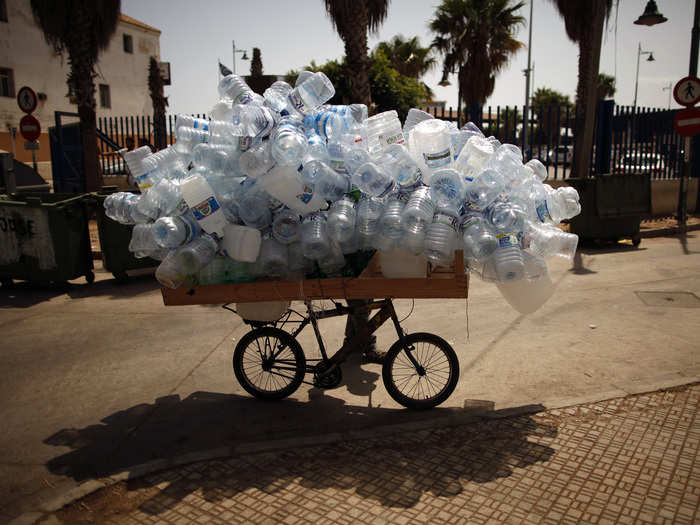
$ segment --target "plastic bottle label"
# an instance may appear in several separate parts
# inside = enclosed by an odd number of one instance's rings
[[[505,247],[520,246],[519,235],[514,233],[506,233],[504,234],[497,234],[496,237],[501,248]]]
[[[238,104],[245,104],[249,103],[252,99],[252,95],[249,92],[245,91],[241,91],[233,100],[233,105]]]
[[[183,197],[179,202],[175,209],[174,213],[177,215],[182,215],[186,213],[189,209],[189,207]]]
[[[462,232],[464,232],[479,222],[479,221],[478,217],[472,216],[466,216],[468,217],[464,218],[461,224],[460,228]]]
[[[394,188],[394,184],[393,180],[390,180],[388,184],[384,190],[381,194],[376,197],[381,198],[379,199],[386,197]]]
[[[181,244],[186,244],[195,238],[197,233],[198,229],[195,224],[193,224],[191,220],[187,217],[181,217],[185,228],[185,241]]]
[[[200,129],[204,131],[209,131],[209,122],[203,119],[199,119],[195,118],[193,124],[193,128],[198,129]]]
[[[250,147],[252,142],[252,137],[245,136],[241,136],[238,140],[238,147],[239,151],[243,152],[247,151]]]
[[[426,165],[431,168],[437,168],[448,165],[450,163],[451,159],[450,149],[448,148],[442,151],[434,153],[423,153],[423,157]]]
[[[539,204],[536,208],[537,214],[541,222],[551,222],[552,218],[548,208],[546,200]]]
[[[383,148],[393,144],[403,144],[405,141],[403,133],[400,132],[393,135],[386,136],[382,135],[378,135],[378,139]]]
[[[305,204],[309,203],[313,197],[313,186],[305,185],[301,194],[296,195],[297,200],[298,199]]]
[[[288,99],[291,105],[298,111],[302,113],[307,113],[308,109],[306,105],[302,99],[297,92],[297,90],[292,90],[288,96]]]
[[[450,226],[453,230],[457,231],[457,218],[452,215],[441,212],[435,212],[433,218],[433,223],[437,223],[444,224]]]
[[[220,205],[214,196],[211,196],[195,206],[191,208],[196,219],[199,221],[203,220],[214,213],[220,209]]]
[[[330,159],[329,165],[336,171],[340,173],[346,173],[347,171],[345,165],[345,163],[343,159]]]
[[[152,185],[153,184],[149,183],[148,177],[150,173],[150,172],[138,176],[136,179],[137,184],[140,190],[143,191],[151,187]]]
[[[484,210],[484,207],[473,203],[469,201],[464,201],[463,206],[467,209],[471,211],[480,212]]]

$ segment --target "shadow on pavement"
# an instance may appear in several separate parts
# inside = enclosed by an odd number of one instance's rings
[[[71,285],[64,283],[38,283],[21,281],[10,284],[3,284],[0,288],[0,308],[28,308],[40,303],[48,301],[54,298],[65,294]]]
[[[252,487],[273,493],[301,476],[303,485],[317,488],[332,487],[343,488],[354,487],[358,495],[374,498],[383,505],[407,507],[416,503],[424,491],[446,496],[461,492],[460,480],[483,482],[510,475],[512,469],[548,460],[554,452],[551,448],[531,442],[531,436],[556,436],[556,428],[538,423],[528,416],[509,419],[482,420],[492,403],[484,402],[472,408],[421,411],[353,406],[320,390],[307,401],[264,402],[243,396],[198,391],[183,399],[176,395],[160,398],[153,404],[143,404],[109,415],[99,423],[80,429],[64,429],[45,440],[46,444],[73,449],[47,462],[47,468],[54,474],[69,476],[78,482],[122,472],[149,461],[239,444],[292,437],[338,433],[418,421],[443,425],[435,430],[410,431],[379,438],[357,440],[297,449],[275,454],[258,454],[251,462],[243,455],[213,464],[234,463],[233,475],[212,467],[195,485],[191,480],[171,483],[169,487],[143,506],[143,511],[158,514],[201,487],[206,499],[224,498]],[[368,375],[364,384],[370,384],[375,379]],[[445,421],[462,427],[445,427]],[[129,483],[148,483],[145,479]]]

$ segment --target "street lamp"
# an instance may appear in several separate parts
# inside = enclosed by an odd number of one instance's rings
[[[237,50],[235,45],[235,41],[232,41],[233,53],[233,73],[236,74],[236,53],[242,53],[242,60],[248,60],[248,57],[246,53],[246,50]]]
[[[643,55],[649,55],[648,61],[654,61],[653,52],[649,51],[642,51],[641,44],[640,42],[638,45],[638,51],[636,71],[635,89],[633,107],[636,108],[637,104],[638,85],[639,71],[639,67],[640,57]]]
[[[665,22],[667,20],[659,11],[655,1],[653,0],[649,0],[646,6],[644,13],[638,17],[634,24],[641,25],[645,25],[650,26]]]

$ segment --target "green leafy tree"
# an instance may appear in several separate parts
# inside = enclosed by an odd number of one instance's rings
[[[448,74],[457,72],[458,81],[458,112],[461,112],[461,101],[472,104],[472,113],[478,111],[477,107],[483,105],[494,89],[496,76],[508,63],[511,57],[525,45],[514,38],[519,25],[524,25],[524,18],[516,13],[525,4],[521,2],[514,3],[510,0],[443,0],[429,24],[430,29],[436,34],[431,46],[443,55],[443,81],[447,81]]]
[[[550,144],[555,142],[560,136],[562,127],[566,128],[570,124],[567,120],[567,114],[571,120],[573,117],[573,112],[569,111],[573,106],[569,96],[548,88],[538,88],[535,92],[532,98],[532,107],[537,117],[537,126],[534,134],[538,142]]]
[[[259,77],[263,75],[263,66],[261,56],[261,52],[259,48],[255,47],[254,46],[251,63],[250,73],[252,77]]]
[[[371,108],[371,96],[369,76],[368,37],[368,32],[376,32],[385,19],[388,13],[389,0],[324,0],[325,9],[336,31],[344,43],[347,70],[346,79],[349,83],[352,102],[365,104]]]
[[[430,70],[437,65],[437,59],[433,56],[431,47],[421,47],[419,37],[414,37],[407,39],[401,35],[397,35],[387,42],[380,42],[375,49],[375,53],[381,51],[389,60],[393,68],[397,70],[401,75],[412,78],[419,79]]]
[[[164,87],[158,63],[153,55],[149,61],[148,86],[153,108],[154,144],[156,150],[160,150],[167,147],[166,108],[168,105],[168,101],[164,94]]]
[[[605,20],[610,14],[614,0],[550,0],[555,6],[564,20],[567,36],[579,45],[578,79],[576,95],[577,107],[577,128],[575,134],[575,154],[573,176],[585,177],[589,176],[597,96],[597,88],[602,37]]]
[[[95,88],[94,79],[97,75],[95,68],[100,52],[107,48],[117,27],[120,10],[120,0],[31,0],[30,4],[34,20],[41,29],[47,42],[59,54],[67,53],[70,68],[67,80],[69,91],[75,98],[78,108],[83,146],[86,183],[88,192],[98,190],[102,185],[102,178],[99,168],[97,138]]]

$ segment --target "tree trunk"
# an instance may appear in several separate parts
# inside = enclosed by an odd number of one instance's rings
[[[590,176],[590,165],[595,125],[595,116],[597,100],[597,81],[606,9],[605,0],[593,0],[591,8],[592,12],[591,31],[585,32],[579,44],[580,51],[579,60],[579,80],[577,88],[577,97],[578,101],[574,167],[572,175],[576,177],[585,178]]]
[[[369,77],[369,67],[367,38],[368,24],[368,16],[365,1],[358,1],[356,17],[346,34],[341,35],[344,41],[347,64],[347,76],[350,84],[351,102],[356,103],[364,103],[371,109],[371,95]]]

